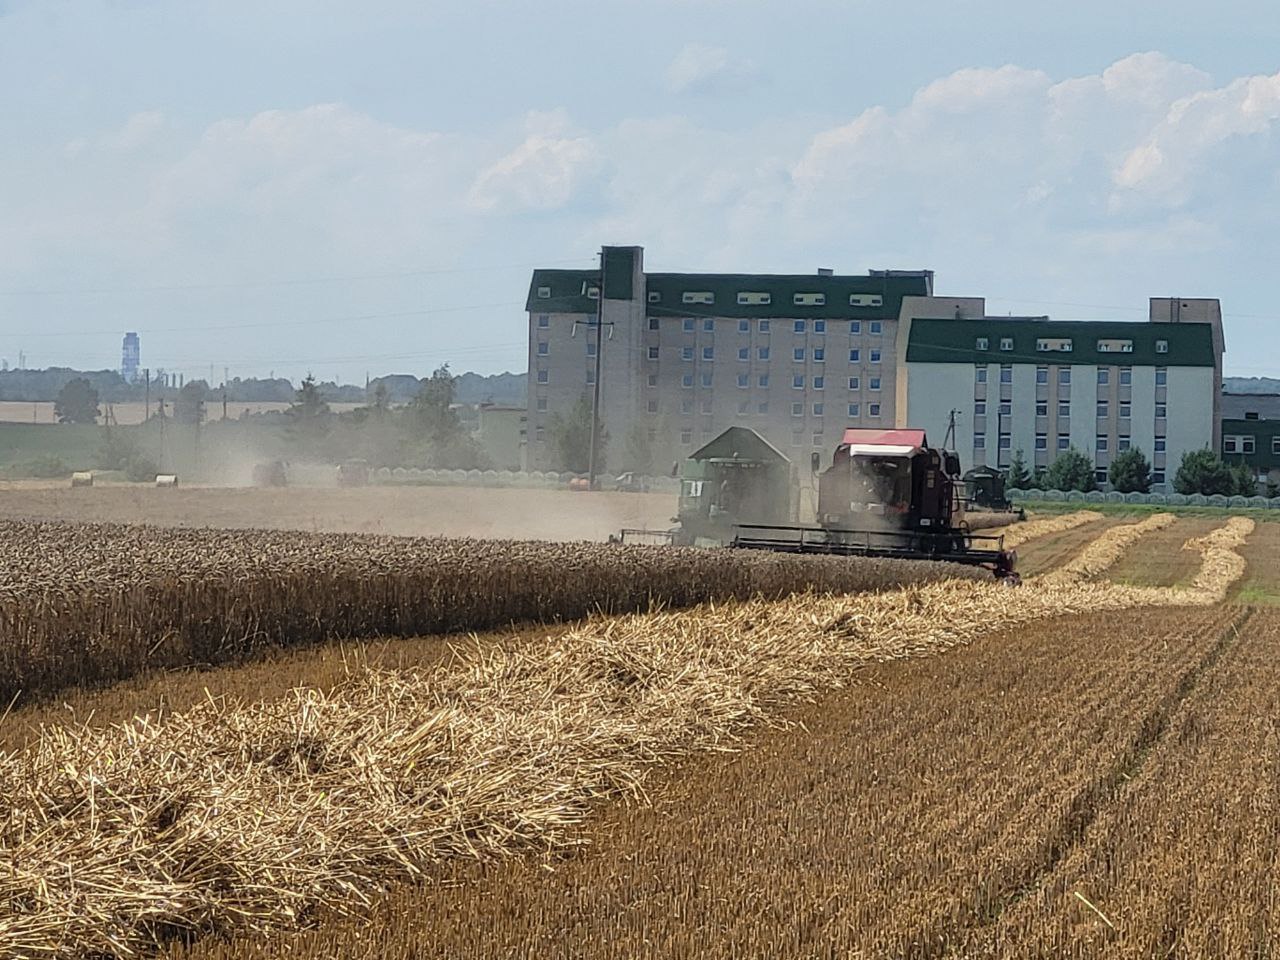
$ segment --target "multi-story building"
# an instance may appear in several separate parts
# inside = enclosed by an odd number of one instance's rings
[[[596,351],[601,348],[600,414],[609,437],[609,468],[633,467],[638,459],[648,459],[652,469],[663,470],[730,426],[749,425],[797,461],[815,450],[830,452],[848,425],[893,425],[896,369],[894,352],[898,320],[904,301],[931,302],[931,271],[876,271],[845,277],[823,269],[811,275],[645,273],[641,247],[607,247],[604,251],[604,300],[600,301],[600,270],[536,270],[528,293],[529,335],[528,461],[532,470],[555,466],[552,430],[554,414],[565,415],[595,387]]]
[[[1112,455],[1131,448],[1140,448],[1152,464],[1154,491],[1167,493],[1183,452],[1217,445],[1220,422],[1216,412],[1221,401],[1223,339],[1220,308],[1216,300],[1171,300],[1151,299],[1149,322],[1055,321],[1042,317],[955,316],[949,319],[904,316],[898,337],[904,364],[899,375],[899,424],[922,427],[939,438],[954,428],[953,446],[966,464],[1008,467],[1015,451],[1022,450],[1029,468],[1045,468],[1064,450],[1075,448],[1093,460],[1099,484],[1105,485]]]
[[[122,355],[120,372],[123,379],[130,384],[137,380],[140,363],[140,340],[137,332],[127,332],[124,336],[122,344]]]

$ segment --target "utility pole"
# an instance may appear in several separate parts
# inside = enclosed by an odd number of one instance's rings
[[[144,422],[148,421],[150,417],[150,389],[151,381],[149,368],[144,368],[144,378],[145,382],[144,393]]]
[[[588,473],[589,489],[595,489],[597,469],[597,449],[600,430],[600,411],[603,347],[604,343],[603,332],[603,310],[605,298],[605,271],[606,267],[605,252],[602,246],[600,257],[600,274],[597,303],[597,312],[595,326],[595,340],[596,344],[595,367]]]
[[[954,451],[953,445],[955,441],[956,421],[956,417],[959,412],[956,408],[949,411],[949,425],[941,448],[945,451]]]

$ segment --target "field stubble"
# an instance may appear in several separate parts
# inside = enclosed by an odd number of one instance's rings
[[[655,763],[732,745],[744,725],[767,719],[786,703],[841,684],[871,663],[938,653],[1000,627],[1050,619],[1061,613],[1175,603],[1202,605],[1218,601],[1242,565],[1232,550],[1253,524],[1248,520],[1198,544],[1205,558],[1201,574],[1187,591],[1145,590],[1099,584],[1047,583],[1017,591],[979,583],[947,582],[880,595],[734,603],[684,612],[597,620],[567,633],[535,654],[502,652],[428,674],[368,673],[328,695],[305,689],[284,700],[249,704],[215,702],[163,720],[71,734],[59,728],[0,763],[0,789],[10,816],[2,844],[16,865],[2,892],[22,909],[0,920],[0,935],[33,956],[128,951],[169,935],[269,929],[307,916],[320,904],[359,906],[384,883],[428,874],[452,857],[478,857],[572,843],[572,829],[597,797],[637,792]],[[76,862],[74,877],[56,867]]]

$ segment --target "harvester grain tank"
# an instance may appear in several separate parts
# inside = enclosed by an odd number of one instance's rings
[[[794,521],[793,499],[794,473],[790,460],[752,429],[733,426],[691,455],[681,466],[678,512],[679,527],[673,539],[679,544],[720,545],[731,541],[737,526],[746,523],[789,523]]]

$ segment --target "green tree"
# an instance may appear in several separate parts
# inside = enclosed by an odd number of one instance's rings
[[[463,437],[465,431],[458,413],[454,408],[455,379],[446,363],[435,370],[429,378],[423,382],[417,394],[404,411],[410,429],[419,439],[425,441],[429,447],[446,448]]]
[[[1137,448],[1130,449],[1118,452],[1112,460],[1109,469],[1109,479],[1113,489],[1121,493],[1140,492],[1145,493],[1150,491],[1151,481],[1151,467],[1144,454]]]
[[[205,416],[205,401],[208,388],[206,382],[202,380],[195,380],[187,383],[181,388],[173,403],[173,418],[175,422],[189,425],[202,423]]]
[[[1096,480],[1093,464],[1087,456],[1072,446],[1059,455],[1046,471],[1045,480],[1048,488],[1063,491],[1072,491],[1089,492],[1096,489]]]
[[[1229,495],[1235,492],[1235,477],[1229,467],[1209,448],[1184,452],[1174,479],[1175,492],[1186,495],[1200,494],[1208,496],[1218,494]]]
[[[1243,459],[1229,466],[1233,479],[1233,494],[1241,496],[1250,497],[1257,495],[1258,485],[1255,471]]]
[[[1015,451],[1011,460],[1006,479],[1007,487],[1023,490],[1028,489],[1032,482],[1032,475],[1026,463],[1023,451],[1020,449]]]
[[[99,469],[116,471],[125,470],[131,460],[140,455],[139,445],[134,435],[121,428],[112,428],[104,425],[101,429],[100,443],[96,456],[96,462]]]
[[[59,392],[55,404],[55,413],[60,423],[95,423],[100,414],[99,405],[99,394],[86,378],[74,378],[66,383]]]
[[[562,471],[585,474],[589,468],[591,436],[592,410],[591,398],[584,392],[566,416],[558,412],[553,414],[549,423],[549,432],[557,468]],[[597,472],[605,470],[608,435],[601,422],[596,444]]]
[[[314,376],[309,373],[295,392],[295,399],[286,414],[289,420],[289,434],[293,439],[312,442],[320,438],[327,430],[331,413],[315,380]]]
[[[633,421],[627,435],[624,467],[641,475],[648,475],[652,473],[654,459],[653,448],[646,425],[638,419]]]

